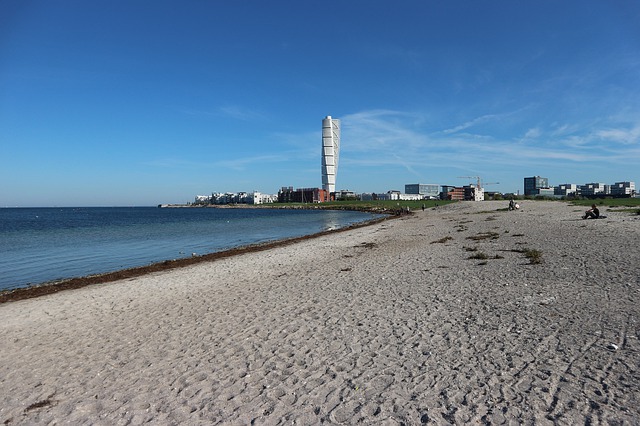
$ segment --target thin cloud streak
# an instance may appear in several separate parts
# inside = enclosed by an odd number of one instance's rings
[[[279,163],[291,161],[291,157],[284,155],[260,155],[262,156],[245,157],[241,157],[230,159],[211,161],[195,161],[178,158],[170,158],[158,159],[142,163],[142,165],[155,168],[180,169],[214,169],[225,168],[237,170],[243,170],[254,164]]]
[[[441,131],[446,134],[456,133],[462,130],[490,121],[492,121],[499,118],[499,115],[492,114],[488,114],[474,119],[453,128]]]
[[[579,124],[550,125],[550,130],[546,132],[542,126],[528,129],[521,140],[503,140],[484,135],[477,135],[460,132],[477,124],[498,120],[505,115],[491,114],[484,115],[451,129],[429,133],[423,129],[416,127],[417,114],[390,110],[371,110],[348,115],[343,118],[344,135],[350,136],[343,143],[344,160],[360,165],[377,166],[397,164],[412,168],[443,162],[474,164],[483,163],[494,166],[508,167],[546,161],[579,163],[600,162],[615,163],[621,154],[615,150],[610,153],[606,144],[602,145],[602,140],[610,140],[623,145],[637,144],[640,137],[640,127],[628,128],[609,128],[593,131],[581,128]],[[626,150],[631,157],[637,157],[635,150]],[[558,135],[574,133],[557,140]]]
[[[234,158],[236,159],[219,160],[212,163],[212,166],[216,168],[227,168],[237,170],[244,170],[255,164],[278,163],[288,162],[291,160],[287,156],[277,155],[261,155],[263,156],[246,157]]]
[[[631,145],[638,144],[640,140],[640,126],[630,129],[606,129],[598,131],[596,134],[599,138],[609,141],[614,142],[625,145]]]

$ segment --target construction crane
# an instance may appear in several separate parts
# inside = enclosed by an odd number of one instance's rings
[[[479,176],[460,176],[457,178],[468,179],[476,179],[477,181],[477,188],[482,188],[481,183],[481,177]]]
[[[481,183],[481,177],[479,176],[460,176],[457,178],[472,179],[476,179],[477,183],[477,188],[482,189],[483,187]],[[485,185],[495,185],[500,183],[498,182],[493,182],[489,183],[485,183]]]

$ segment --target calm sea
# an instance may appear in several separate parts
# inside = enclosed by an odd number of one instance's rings
[[[343,227],[380,216],[359,212],[318,210],[182,208],[136,207],[132,208],[0,208],[0,290],[22,287],[57,280],[107,272],[168,260],[215,252],[244,245],[300,236]]]

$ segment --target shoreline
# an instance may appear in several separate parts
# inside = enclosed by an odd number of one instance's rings
[[[640,253],[640,217],[611,209],[604,220],[580,220],[584,208],[560,202],[523,202],[519,211],[504,212],[505,202],[460,203],[279,246],[83,288],[0,305],[0,360],[0,423],[9,424],[323,424],[637,424],[640,419]]]
[[[361,222],[333,230],[324,231],[313,234],[261,243],[245,245],[225,250],[185,258],[166,260],[141,266],[61,280],[50,281],[30,286],[4,290],[0,290],[0,304],[43,296],[67,290],[77,289],[91,285],[105,283],[137,277],[152,273],[184,267],[202,262],[208,262],[245,253],[261,251],[283,246],[337,232],[343,232],[348,230],[371,225],[394,218],[399,216],[389,214],[389,216]],[[373,210],[371,213],[381,213]],[[188,205],[183,208],[190,208]]]

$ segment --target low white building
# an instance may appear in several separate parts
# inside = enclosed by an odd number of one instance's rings
[[[424,200],[425,196],[421,194],[408,194],[404,193],[406,194],[399,194],[399,199],[405,201],[413,201]]]
[[[484,201],[485,199],[484,188],[476,188],[475,192],[474,193],[474,201]]]
[[[210,195],[197,195],[195,198],[195,204],[208,204],[211,202],[212,196]]]
[[[575,184],[565,183],[567,184],[561,184],[554,187],[554,195],[559,196],[573,196],[577,195],[578,190],[578,186]]]
[[[267,194],[263,194],[259,192],[255,191],[247,195],[247,203],[256,205],[263,204],[273,203],[277,201],[277,195]]]
[[[381,200],[392,201],[400,200],[400,192],[396,191],[389,191],[386,193],[380,193],[376,194],[376,196],[377,200]]]

